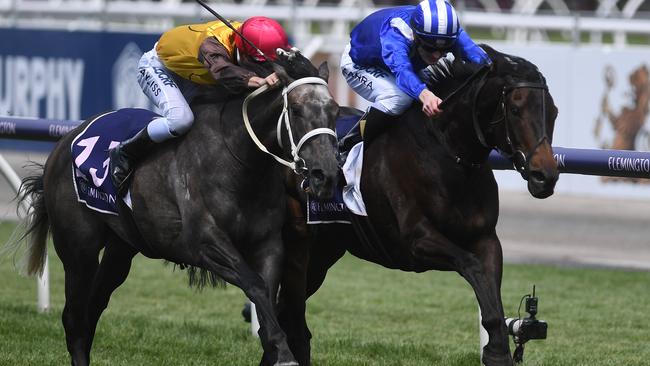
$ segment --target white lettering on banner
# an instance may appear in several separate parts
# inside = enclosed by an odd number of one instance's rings
[[[80,59],[31,57],[21,56],[0,56],[0,114],[9,114],[13,115],[78,120],[81,116],[81,100],[83,80],[84,62]]]
[[[646,172],[646,173],[650,172],[650,159],[637,158],[611,157],[608,158],[608,167],[610,170],[619,171]]]
[[[81,95],[83,78],[84,64],[82,60],[76,60],[76,62],[64,62],[64,71],[65,79],[67,82],[69,119],[74,120],[79,120],[81,115],[80,111],[81,105]]]
[[[8,82],[9,74],[3,71],[5,69],[4,60],[0,56],[0,115],[7,115],[11,114],[11,99],[10,94],[12,89],[10,83]]]
[[[558,167],[563,168],[566,166],[565,162],[566,154],[561,154],[557,153],[559,154],[554,154],[554,158]]]
[[[49,136],[58,137],[60,137],[66,134],[75,128],[76,127],[68,125],[50,124],[48,130]]]
[[[3,121],[4,122],[0,122],[0,134],[5,135],[15,135],[16,133],[16,125],[15,123]]]
[[[29,68],[28,59],[25,57],[15,57],[13,63],[8,63],[8,65],[13,65],[13,72],[14,80],[13,87],[14,91],[13,110],[13,114],[19,116],[28,116],[33,117],[37,116],[29,111],[28,93],[29,91]],[[8,72],[7,75],[11,75]]]
[[[45,80],[46,70],[45,66],[46,62],[44,58],[36,57],[32,59],[30,71],[30,78],[29,83],[31,91],[30,96],[30,113],[25,116],[38,116],[41,109],[40,105],[46,94],[46,84]]]
[[[47,97],[46,118],[57,119],[66,119],[65,96],[65,92],[63,70],[63,65],[60,63],[49,62],[47,65],[47,73],[49,76],[49,81],[47,84],[48,91],[47,92]]]

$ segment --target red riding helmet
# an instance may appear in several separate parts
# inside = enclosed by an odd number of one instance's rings
[[[276,20],[261,16],[256,16],[248,19],[242,24],[239,30],[243,36],[257,46],[270,60],[276,60],[276,49],[279,48],[285,49],[289,48],[287,35],[281,25]],[[236,34],[235,39],[236,46],[240,51],[258,61],[265,61],[265,58],[246,42],[242,40],[240,36]]]

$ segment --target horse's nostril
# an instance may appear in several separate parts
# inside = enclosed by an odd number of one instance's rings
[[[542,172],[538,171],[531,171],[529,174],[529,179],[532,180],[537,183],[544,183],[546,179],[545,175]]]
[[[322,169],[312,169],[310,173],[311,178],[316,181],[321,181],[325,180],[325,175]]]

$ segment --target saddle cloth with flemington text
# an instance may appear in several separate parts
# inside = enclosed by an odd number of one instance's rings
[[[343,200],[342,192],[343,186],[337,186],[333,199],[325,200],[320,200],[309,196],[307,203],[307,224],[338,223],[350,223],[350,213]],[[342,115],[337,120],[336,127],[337,139],[340,141],[354,126],[359,119],[359,115]],[[308,184],[308,182],[303,182],[303,185]]]
[[[71,145],[73,177],[73,181],[78,201],[86,204],[88,208],[99,212],[118,215],[117,200],[117,190],[110,179],[109,168],[109,151],[123,141],[133,136],[147,125],[151,120],[159,115],[145,109],[131,108],[126,108],[101,114],[90,121],[84,130],[74,138]]]

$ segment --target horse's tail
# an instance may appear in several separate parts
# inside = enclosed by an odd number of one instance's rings
[[[27,177],[23,179],[17,197],[17,212],[19,217],[24,221],[20,228],[24,229],[23,233],[9,245],[17,249],[24,240],[28,238],[27,252],[25,257],[26,261],[26,271],[28,275],[41,274],[43,273],[45,263],[47,239],[50,227],[49,220],[45,204],[44,194],[43,173],[43,164],[33,163],[39,172],[35,174]]]

